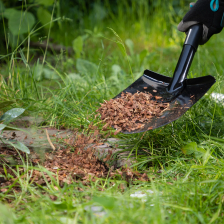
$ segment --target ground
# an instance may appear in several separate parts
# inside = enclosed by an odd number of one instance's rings
[[[186,35],[177,31],[176,26],[188,8],[185,1],[156,2],[152,9],[143,1],[133,1],[128,11],[126,1],[118,1],[118,14],[114,15],[114,9],[108,8],[104,12],[109,14],[108,18],[91,22],[95,17],[86,13],[79,27],[70,27],[69,32],[62,31],[63,26],[57,29],[57,25],[39,39],[34,35],[38,43],[49,38],[50,44],[69,46],[69,53],[62,51],[51,51],[29,47],[29,37],[27,33],[27,42],[23,42],[22,49],[12,49],[13,54],[2,55],[0,91],[1,95],[0,109],[2,114],[13,108],[23,108],[24,112],[17,118],[4,125],[14,128],[19,126],[22,130],[4,130],[2,134],[5,139],[11,142],[18,140],[30,148],[29,156],[20,150],[1,144],[0,186],[0,223],[159,223],[223,223],[224,167],[224,132],[223,101],[212,98],[214,92],[220,100],[223,92],[223,61],[224,33],[215,36],[206,44],[199,47],[189,72],[188,79],[212,74],[216,78],[216,82],[205,96],[176,121],[157,129],[130,135],[119,133],[115,136],[111,130],[102,131],[104,125],[95,112],[105,100],[110,100],[141,76],[146,69],[171,77],[175,68]],[[88,133],[89,125],[91,129]]]

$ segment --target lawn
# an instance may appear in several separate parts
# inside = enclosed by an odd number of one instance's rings
[[[25,112],[20,117],[25,116],[41,118],[43,122],[32,128],[41,129],[47,128],[63,129],[86,134],[90,124],[99,130],[101,138],[115,138],[120,139],[112,149],[119,148],[128,158],[134,161],[130,168],[118,168],[116,175],[97,176],[84,181],[73,180],[62,185],[60,181],[60,171],[49,170],[42,165],[31,164],[33,149],[28,159],[18,149],[14,150],[23,163],[11,165],[1,161],[0,168],[0,181],[7,180],[10,184],[0,188],[0,223],[120,223],[223,223],[224,179],[224,110],[222,101],[218,101],[211,97],[211,93],[224,93],[223,75],[224,69],[223,61],[224,33],[214,36],[206,45],[199,46],[187,78],[211,75],[216,78],[216,82],[203,98],[178,120],[160,128],[142,133],[128,135],[120,133],[114,136],[112,131],[102,131],[103,125],[96,111],[104,101],[114,97],[141,76],[146,68],[171,77],[175,68],[186,35],[178,32],[176,26],[188,9],[189,1],[168,1],[164,4],[160,1],[149,4],[145,0],[137,2],[119,1],[116,14],[107,0],[104,6],[98,3],[90,15],[84,14],[79,24],[73,24],[66,20],[59,20],[63,25],[57,30],[55,26],[46,30],[45,40],[73,48],[71,54],[66,50],[57,52],[53,49],[41,50],[37,47],[29,48],[30,38],[37,41],[38,30],[33,30],[26,38],[25,42],[1,56],[1,114],[13,108],[24,108]],[[42,175],[47,174],[49,178],[45,178],[43,183],[36,183],[32,179],[32,173],[38,172]],[[67,140],[65,149],[74,154],[80,146]],[[141,175],[146,174],[147,180],[127,178],[129,171]],[[2,107],[10,100],[10,105]],[[14,126],[13,122],[6,125]],[[38,152],[45,149],[39,148]]]

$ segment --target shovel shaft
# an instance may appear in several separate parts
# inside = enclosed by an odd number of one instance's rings
[[[184,87],[184,80],[185,80],[192,62],[193,58],[198,46],[202,36],[203,28],[201,24],[198,24],[191,27],[188,32],[181,54],[176,67],[175,70],[173,77],[168,87],[167,86],[167,91],[172,94],[179,93]]]

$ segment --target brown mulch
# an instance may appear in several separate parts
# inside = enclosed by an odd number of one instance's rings
[[[85,185],[89,185],[90,181],[94,181],[98,178],[105,178],[109,177],[113,179],[117,178],[118,175],[124,180],[128,181],[128,182],[137,180],[144,181],[149,181],[148,176],[132,170],[128,168],[115,169],[109,166],[108,163],[111,159],[112,152],[108,153],[107,157],[100,161],[95,155],[95,146],[103,144],[103,139],[100,133],[96,128],[90,127],[91,133],[89,134],[80,134],[77,132],[72,138],[64,139],[64,147],[51,152],[44,153],[44,159],[42,158],[33,151],[29,157],[29,165],[34,167],[29,169],[30,178],[30,182],[39,185],[46,185],[46,181],[51,182],[52,180],[51,176],[53,175],[55,179],[59,180],[59,183],[62,187],[65,183],[70,184],[74,182],[80,182]],[[26,178],[26,175],[23,176],[24,170],[23,164],[16,150],[8,147],[2,147],[0,150],[0,191],[3,192],[7,191],[7,187],[18,180],[14,171],[20,171],[20,178]],[[21,156],[25,162],[28,156],[24,153],[20,152]],[[46,170],[41,171],[37,168],[40,163]],[[11,175],[11,178],[6,178],[5,175],[5,170],[7,170],[8,177]],[[16,167],[17,165],[21,165],[20,168]],[[19,188],[18,183],[15,187]]]
[[[154,117],[159,117],[168,107],[170,104],[156,101],[162,98],[158,96],[154,96],[150,93],[138,92],[134,94],[130,93],[122,93],[119,98],[112,99],[108,101],[105,101],[97,111],[101,114],[101,119],[106,123],[103,128],[104,129],[110,126],[116,129],[115,135],[121,131],[126,131],[126,130],[130,132],[139,129],[144,128],[144,123],[148,122]]]

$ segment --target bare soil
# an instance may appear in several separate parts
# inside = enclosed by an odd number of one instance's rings
[[[80,182],[85,185],[89,185],[90,181],[94,181],[98,178],[116,178],[118,174],[123,179],[129,182],[137,180],[144,181],[150,181],[146,173],[142,174],[138,172],[134,171],[129,168],[123,168],[117,169],[113,166],[109,165],[112,158],[112,151],[107,151],[107,155],[101,161],[96,155],[96,147],[104,145],[105,140],[99,130],[94,127],[90,127],[87,134],[75,132],[69,138],[63,139],[63,147],[61,146],[52,152],[45,152],[42,156],[33,151],[32,151],[28,159],[27,154],[17,151],[14,149],[7,147],[1,146],[0,151],[0,192],[6,192],[8,186],[14,183],[14,189],[19,190],[18,179],[15,173],[19,171],[22,178],[26,178],[24,167],[17,165],[21,165],[28,160],[31,167],[29,172],[30,176],[30,182],[39,185],[46,185],[46,182],[51,182],[52,180],[51,175],[58,179],[62,187],[65,183],[70,184],[74,182]],[[42,171],[38,170],[38,164],[42,165],[46,170]],[[7,177],[5,174],[7,170]],[[18,155],[19,152],[21,156]]]

